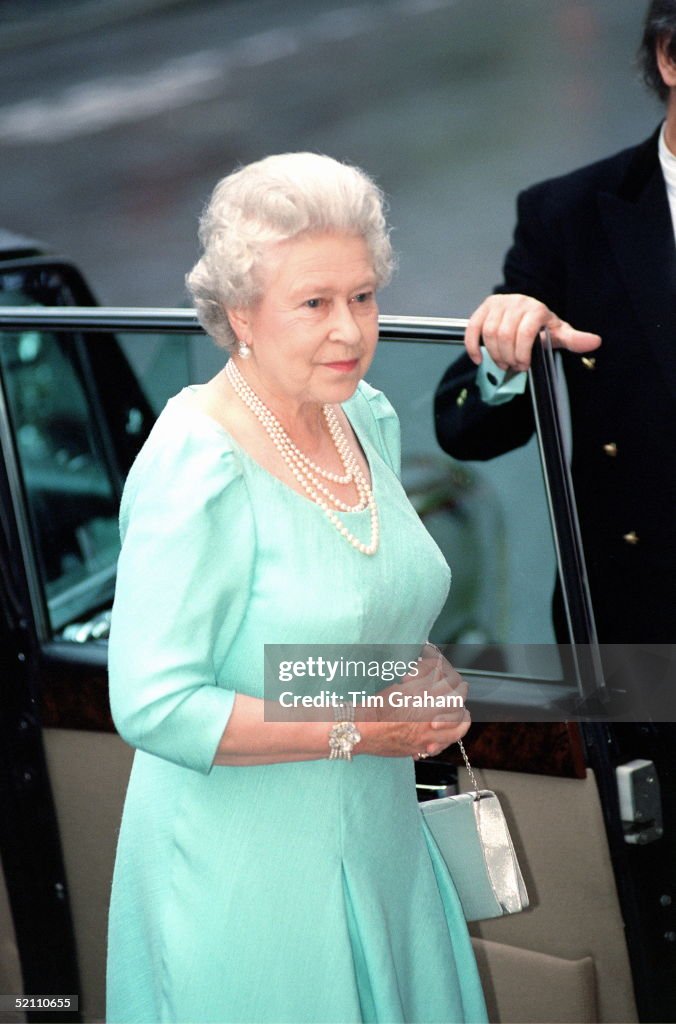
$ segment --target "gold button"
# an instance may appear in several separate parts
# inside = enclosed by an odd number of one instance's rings
[[[635,545],[639,543],[639,538],[635,531],[631,531],[623,536],[623,540],[627,543],[631,545]]]
[[[456,405],[459,407],[463,406],[468,396],[468,392],[467,388],[463,388],[456,398]]]
[[[582,357],[582,362],[585,367],[589,370],[594,370],[596,366],[596,357]]]
[[[616,457],[618,449],[617,448],[617,444],[613,442],[603,445],[603,450],[605,454],[611,457]]]

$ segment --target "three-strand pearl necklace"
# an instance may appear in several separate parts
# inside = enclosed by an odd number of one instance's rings
[[[379,523],[377,506],[373,492],[343,431],[333,408],[327,404],[322,407],[329,432],[343,467],[343,474],[337,474],[324,469],[316,464],[296,446],[279,421],[248,384],[232,359],[226,365],[226,375],[236,394],[257,418],[294,477],[312,501],[316,503],[339,533],[358,551],[366,555],[374,555],[379,546]],[[367,546],[347,528],[338,515],[338,511],[356,512],[366,510],[370,511],[371,540]],[[360,500],[352,506],[343,501],[331,491],[326,482],[343,485],[354,483]]]

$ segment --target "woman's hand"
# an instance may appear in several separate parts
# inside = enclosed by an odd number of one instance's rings
[[[586,352],[598,348],[602,342],[599,335],[577,330],[561,319],[543,303],[528,296],[517,294],[488,296],[470,317],[465,334],[465,344],[467,352],[474,363],[478,365],[482,362],[480,343],[482,339],[487,350],[497,365],[504,370],[524,371],[530,367],[532,348],[539,333],[544,327],[549,330],[554,347],[567,349],[573,352]]]
[[[356,724],[362,738],[355,746],[354,753],[389,757],[434,756],[464,736],[472,720],[464,705],[468,685],[434,645],[426,644],[421,651],[416,674],[404,677],[395,684],[378,692],[384,699],[382,708],[357,709]],[[238,693],[213,763],[225,766],[246,766],[323,759],[329,756],[329,733],[333,723],[326,721],[326,709],[318,709],[315,717],[311,709],[304,712],[303,720],[266,721],[264,715],[265,701]],[[445,706],[423,706],[425,696],[436,700],[442,698]],[[461,702],[461,706],[453,707],[452,697]]]
[[[467,683],[434,646],[427,644],[421,653],[418,674],[404,677],[399,683],[379,692],[384,697],[384,706],[363,720],[358,714],[358,727],[363,739],[355,748],[355,753],[393,757],[412,756],[416,757],[436,755],[465,735],[471,725],[471,717],[464,704],[468,690]],[[429,706],[430,700],[434,701],[434,706]]]

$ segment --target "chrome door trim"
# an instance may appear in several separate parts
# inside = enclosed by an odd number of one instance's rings
[[[205,333],[192,309],[169,308],[83,307],[16,307],[0,308],[0,330],[8,331],[26,329],[75,330],[112,330],[117,331],[190,334]],[[380,316],[380,335],[390,341],[411,341],[431,343],[463,342],[467,320],[454,318],[398,316]]]

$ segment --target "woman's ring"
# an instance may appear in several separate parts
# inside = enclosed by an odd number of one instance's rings
[[[420,753],[420,751],[417,755],[418,759],[424,759],[428,757],[428,754],[426,753]]]

